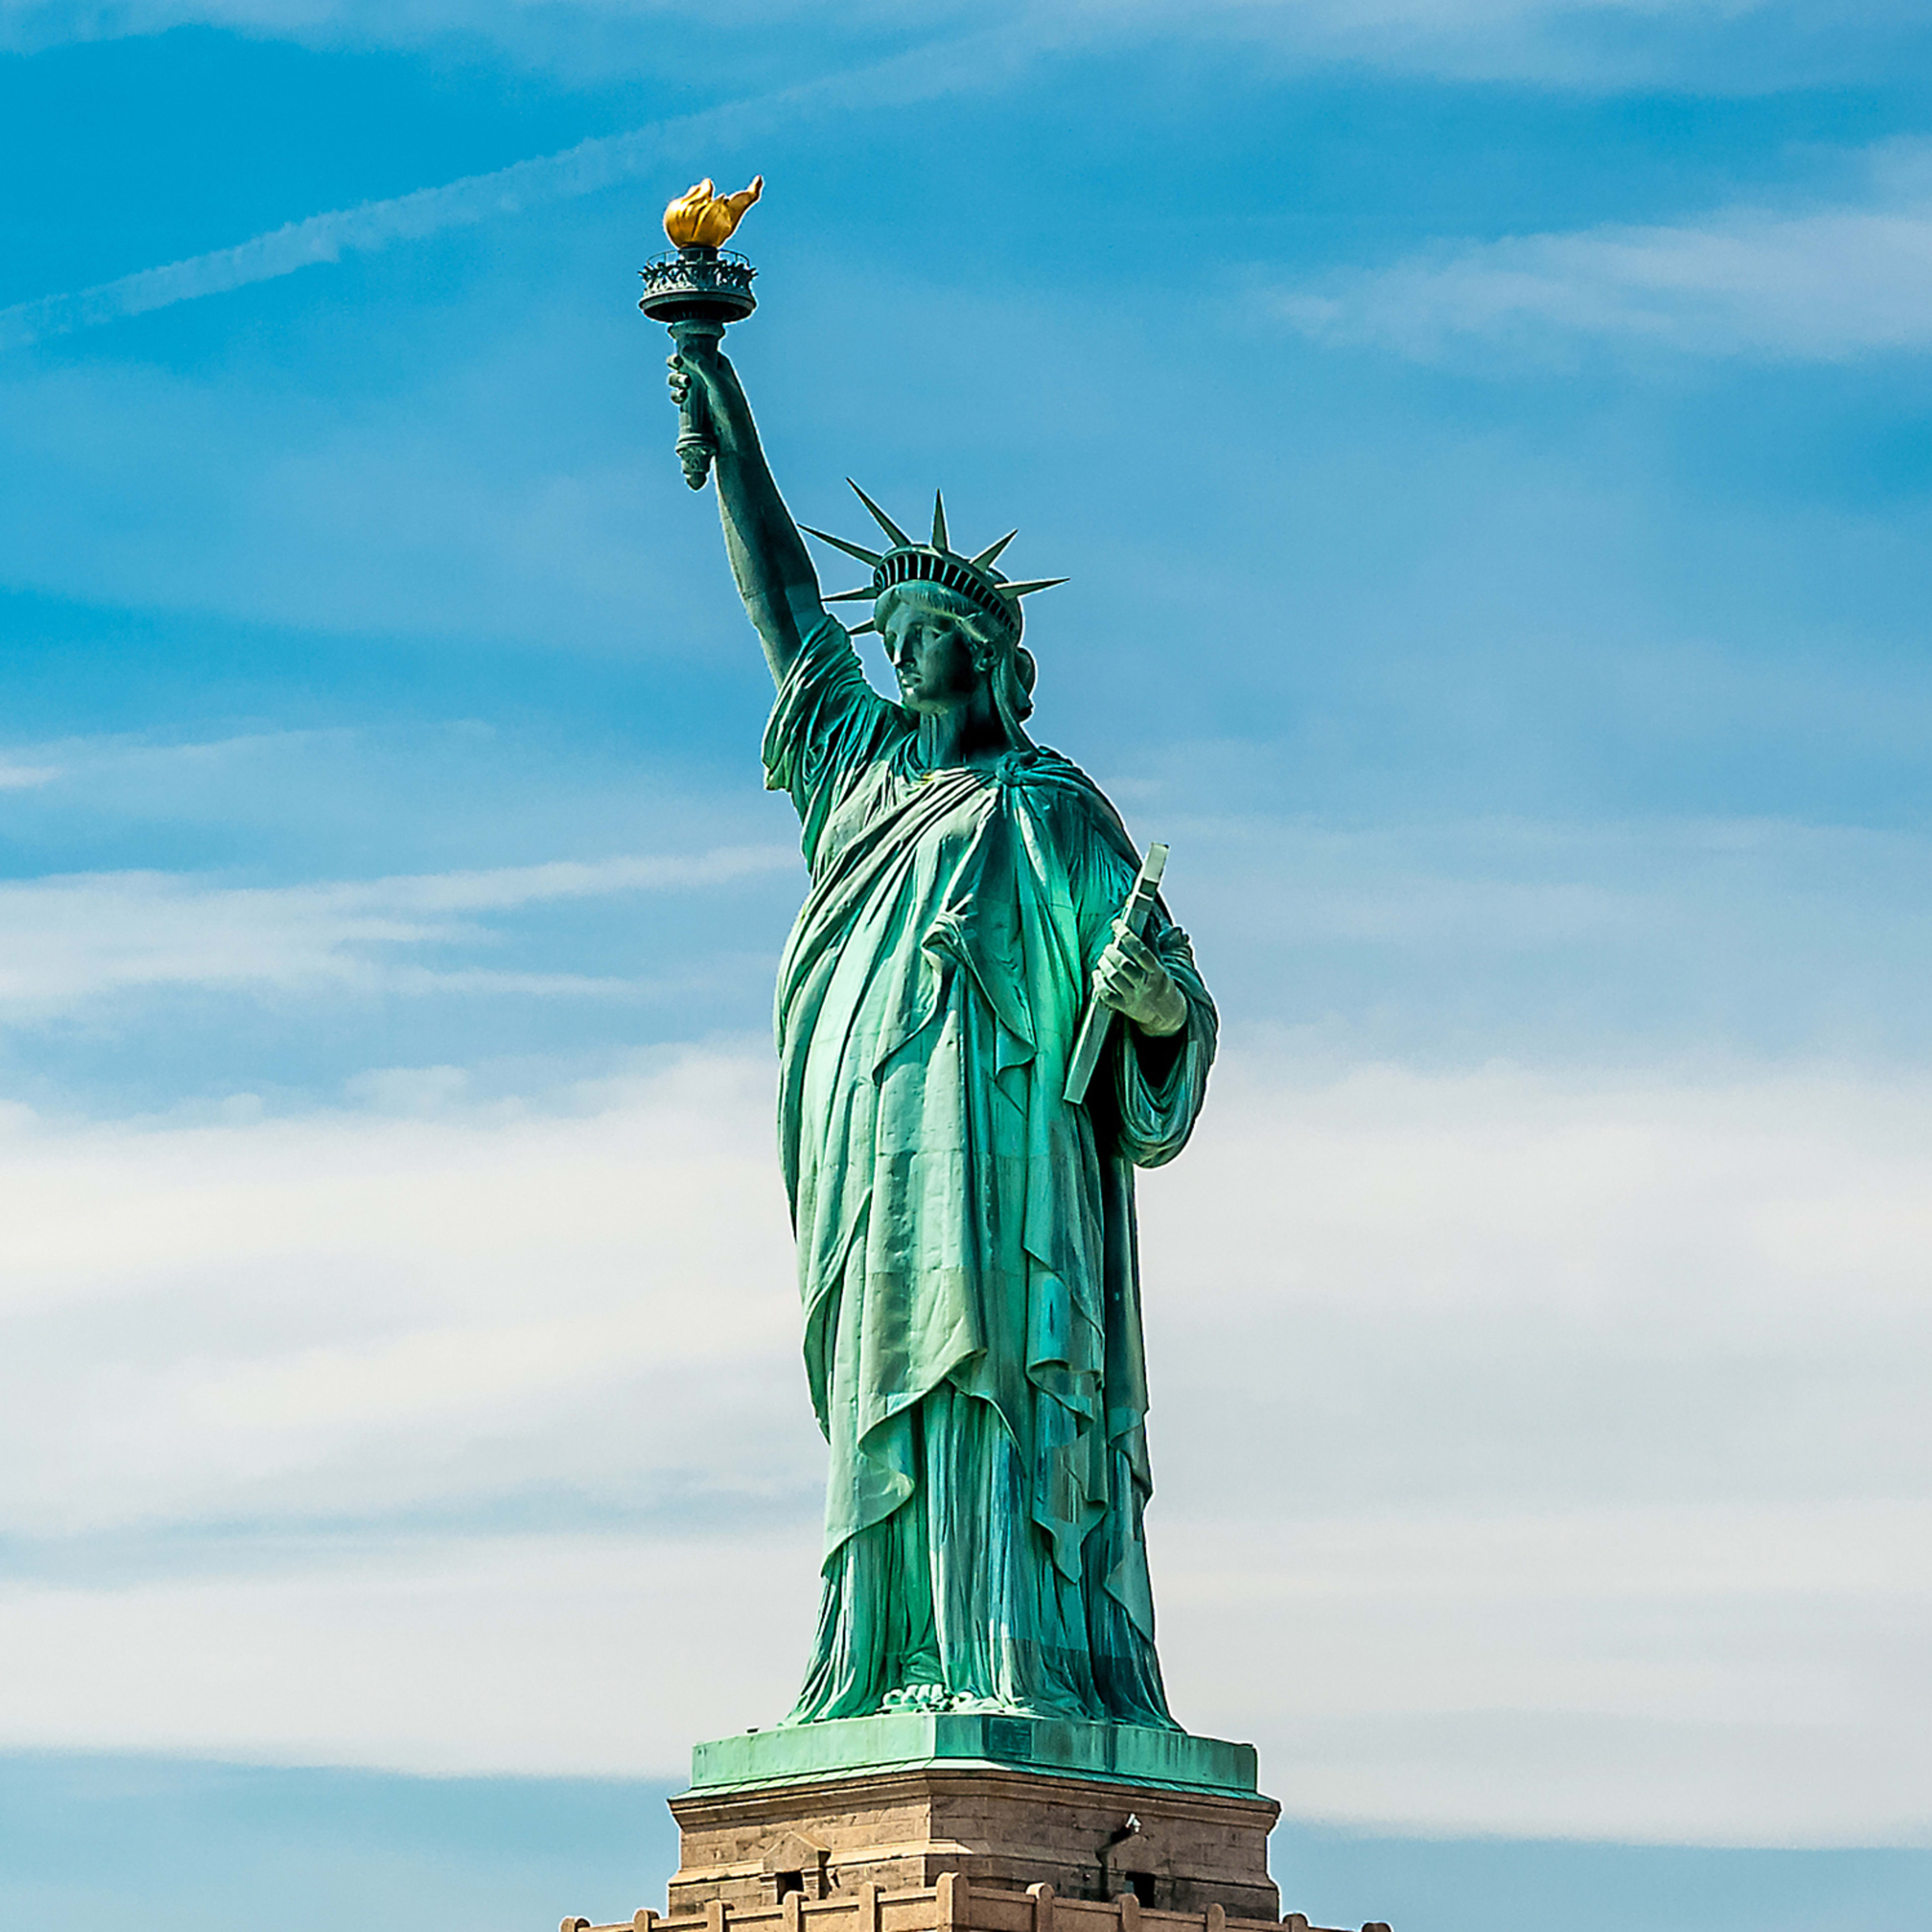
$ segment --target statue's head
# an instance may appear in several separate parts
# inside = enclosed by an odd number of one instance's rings
[[[901,682],[902,700],[912,710],[944,710],[968,700],[983,685],[1000,714],[1015,727],[1030,712],[1035,661],[1022,644],[1022,597],[1066,580],[1009,580],[994,566],[1015,532],[970,557],[950,549],[942,499],[936,495],[932,541],[916,544],[853,483],[851,486],[892,543],[886,552],[876,552],[814,530],[808,532],[871,566],[873,577],[868,584],[826,598],[827,602],[870,600],[872,618],[852,628],[854,634],[874,629],[880,634]]]
[[[1019,644],[1016,628],[992,616],[956,590],[916,580],[888,587],[875,601],[872,627],[879,633],[899,682],[902,704],[914,712],[939,712],[970,702],[982,687],[987,688],[996,712],[1015,725],[1030,715],[1036,668],[1032,655]]]

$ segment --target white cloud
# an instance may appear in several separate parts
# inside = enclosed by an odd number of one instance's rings
[[[1526,346],[1554,339],[1598,338],[1695,354],[1825,362],[1932,346],[1932,160],[1922,143],[1882,148],[1873,158],[1873,192],[1858,204],[1793,209],[1748,206],[1719,210],[1691,223],[1517,236],[1467,247],[1446,246],[1377,270],[1342,272],[1324,283],[1272,297],[1274,310],[1292,326],[1317,339],[1379,343],[1419,358],[1442,355],[1460,340]]]
[[[783,846],[746,846],[681,856],[644,856],[277,887],[228,887],[189,875],[140,872],[81,875],[0,883],[0,923],[8,938],[0,964],[0,1013],[43,1017],[127,988],[190,986],[245,991],[341,986],[405,991],[484,987],[538,994],[620,992],[628,982],[569,974],[524,973],[410,962],[408,952],[476,940],[482,916],[544,902],[710,885],[797,866],[796,853]]]
[[[46,1133],[24,1124],[0,1146],[8,1263],[0,1294],[16,1340],[0,1424],[0,1522],[47,1537],[224,1520],[290,1520],[460,1507],[562,1485],[633,1508],[720,1485],[762,1493],[787,1480],[778,1445],[810,1447],[809,1418],[774,1399],[794,1299],[762,1068],[697,1058],[652,1077],[562,1096],[563,1112],[434,1104],[454,1087],[446,1071],[372,1082],[368,1096],[400,1111],[260,1124]]]
[[[4,1736],[9,1744],[200,1752],[269,1762],[370,1764],[429,1772],[536,1771],[578,1776],[627,1772],[676,1777],[687,1768],[689,1744],[780,1716],[792,1696],[815,1591],[815,1539],[808,1528],[755,1539],[686,1535],[644,1540],[574,1537],[472,1539],[248,1575],[156,1580],[112,1591],[40,1583],[0,1590],[0,1638],[11,1658],[35,1658],[42,1668],[10,1674]]]
[[[1444,1078],[1373,1066],[1318,1073],[1234,1040],[1197,1145],[1142,1191],[1160,1492],[1151,1521],[1171,1688],[1188,1722],[1260,1741],[1267,1781],[1300,1810],[1376,1823],[1735,1842],[1906,1840],[1932,1831],[1926,1744],[1900,1690],[1929,1665],[1926,1255],[1932,1244],[1932,1096],[1924,1082],[1762,1072],[1701,1085],[1666,1075],[1558,1080],[1503,1068]],[[790,1256],[770,1147],[768,1059],[692,1054],[658,1072],[527,1105],[468,1106],[448,1069],[390,1073],[369,1090],[404,1112],[220,1126],[48,1129],[21,1114],[0,1148],[12,1330],[1,1374],[0,1522],[24,1543],[0,1602],[0,1646],[42,1664],[0,1719],[5,1742],[168,1748],[423,1768],[673,1772],[689,1741],[778,1714],[806,1640],[820,1456],[799,1381]],[[512,1505],[550,1534],[480,1533],[476,1522]],[[610,1511],[604,1533],[555,1527]]]
[[[1924,1843],[1932,1750],[1909,1690],[1927,1670],[1926,1612],[1932,1606],[1932,1508],[1924,1504],[1434,1513],[1328,1521],[1276,1518],[1232,1564],[1226,1523],[1163,1541],[1163,1646],[1172,1693],[1196,1725],[1246,1729],[1262,1743],[1265,1778],[1292,1814],[1434,1831],[1742,1844]],[[1238,1672],[1202,1658],[1264,1660]]]

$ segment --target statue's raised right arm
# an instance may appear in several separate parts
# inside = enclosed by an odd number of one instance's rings
[[[782,682],[806,637],[825,617],[820,585],[797,527],[783,502],[766,460],[742,386],[730,362],[713,344],[694,342],[669,358],[670,392],[681,407],[692,384],[698,385],[709,413],[716,452],[714,476],[728,558],[744,604],[760,640],[775,682]]]

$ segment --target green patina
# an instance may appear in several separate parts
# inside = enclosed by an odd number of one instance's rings
[[[1114,1724],[1037,1720],[985,1713],[896,1714],[779,1727],[698,1744],[693,1750],[692,1781],[694,1790],[720,1790],[814,1779],[855,1771],[980,1764],[1144,1786],[1253,1796],[1257,1786],[1256,1753],[1251,1745],[1199,1738],[1178,1730]]]
[[[1005,540],[974,555],[952,550],[937,507],[931,542],[915,542],[868,502],[890,543],[879,553],[832,539],[872,566],[873,616],[901,686],[895,703],[869,685],[770,475],[738,379],[711,341],[681,340],[673,390],[709,424],[728,555],[778,688],[763,749],[767,782],[796,806],[811,885],[782,964],[776,1003],[781,1148],[797,1240],[808,1384],[830,1452],[820,1621],[802,1692],[784,1726],[700,1748],[699,1783],[734,1783],[931,1758],[1023,1761],[988,1744],[998,1736],[1036,1768],[1252,1790],[1252,1754],[1180,1733],[1168,1712],[1157,1656],[1142,1514],[1151,1489],[1132,1175],[1181,1151],[1201,1110],[1216,1037],[1216,1014],[1184,934],[1154,899],[1141,939],[1116,929],[1140,860],[1114,807],[1074,764],[1027,737],[1034,662],[1021,645],[1021,596],[1047,582],[1013,583],[994,568]],[[1118,1015],[1084,1100],[1066,1098],[1068,1065],[1084,1007],[1097,995]]]
[[[1198,1014],[1179,1039],[1117,1045],[1106,1106],[1070,1106],[1061,1092],[1089,974],[1136,874],[1135,850],[1100,793],[1065,759],[1037,750],[988,769],[919,770],[905,714],[871,689],[842,629],[828,619],[807,640],[781,690],[764,748],[770,778],[797,803],[813,884],[782,962],[778,995],[781,1143],[799,1246],[808,1384],[831,1450],[823,1603],[817,1652],[796,1718],[860,1717],[921,1693],[1036,1714],[1170,1724],[1158,1670],[1141,1510],[1151,1486],[1142,1427],[1148,1401],[1133,1244],[1131,1168],[1178,1152],[1198,1109],[1214,1042],[1214,1016],[1179,932],[1166,924],[1150,942]]]

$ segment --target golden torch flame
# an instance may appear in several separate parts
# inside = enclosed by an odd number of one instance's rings
[[[693,246],[719,247],[730,238],[746,210],[761,197],[764,183],[760,175],[746,189],[722,197],[716,194],[712,180],[706,178],[669,203],[664,216],[664,229],[672,243],[680,248]]]

